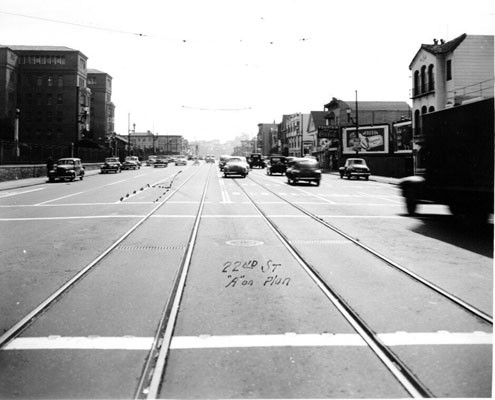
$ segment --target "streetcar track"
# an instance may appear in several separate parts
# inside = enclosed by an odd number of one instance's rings
[[[242,190],[253,206],[262,217],[275,235],[289,252],[315,283],[346,320],[359,335],[406,391],[414,398],[433,397],[433,395],[428,389],[414,374],[389,348],[377,335],[350,305],[332,288],[315,268],[307,262],[299,250],[294,246],[283,232],[278,227],[261,209],[242,186],[236,181],[238,187]],[[264,186],[254,181],[251,177],[251,180],[261,186]]]
[[[83,268],[69,280],[43,301],[35,308],[0,336],[0,350],[3,350],[13,339],[17,337],[35,321],[40,315],[46,311],[72,289],[79,282],[95,267],[112,252],[118,248],[120,244],[139,228],[143,223],[149,219],[174,195],[188,182],[200,172],[198,172],[186,178],[177,188],[167,193],[169,194],[149,212],[145,215],[117,240],[92,261]]]
[[[431,282],[403,266],[399,264],[363,243],[358,239],[353,237],[326,221],[320,216],[314,214],[295,203],[281,196],[277,193],[258,182],[251,177],[250,180],[263,188],[312,219],[318,222],[324,226],[348,240],[393,268],[405,274],[409,277],[439,294],[471,314],[492,325],[493,325],[493,317],[463,300],[457,296],[448,292],[432,282]]]
[[[208,175],[205,183],[193,226],[180,267],[176,272],[172,289],[168,298],[153,341],[152,349],[141,374],[141,378],[136,390],[134,398],[157,399],[163,380],[163,376],[171,343],[173,338],[173,333],[189,269],[202,215],[211,174],[211,166],[208,170]]]

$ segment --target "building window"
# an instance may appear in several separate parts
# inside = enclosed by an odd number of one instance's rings
[[[53,86],[53,78],[50,74],[47,78],[47,84],[49,87]]]
[[[63,120],[63,115],[62,111],[57,111],[57,122],[62,122]]]
[[[435,111],[435,107],[434,106],[430,106],[428,110],[429,113],[431,113]]]
[[[452,79],[452,60],[447,60],[446,63],[446,79],[447,81]]]
[[[38,86],[42,86],[42,77],[43,76],[39,75],[37,77],[36,85]]]
[[[424,105],[421,109],[421,114],[426,114],[427,112],[427,107],[425,106]]]
[[[434,76],[433,72],[434,66],[432,65],[431,64],[428,68],[428,91],[430,91],[430,92],[435,90],[434,86],[435,84],[434,80]]]
[[[420,75],[421,83],[421,93],[425,93],[426,91],[426,66],[423,66],[421,69],[421,77]]]
[[[46,104],[49,106],[53,105],[53,95],[51,94],[47,94],[47,100]]]
[[[63,94],[57,94],[57,104],[63,104]]]
[[[59,75],[57,78],[57,86],[59,87],[63,87],[63,77]]]

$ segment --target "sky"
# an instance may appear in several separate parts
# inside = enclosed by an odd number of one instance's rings
[[[141,132],[149,130],[157,134],[181,135],[190,140],[218,140],[225,142],[243,134],[255,137],[259,123],[280,123],[284,114],[318,112],[334,97],[349,101],[376,101],[410,101],[411,76],[409,65],[422,43],[432,44],[434,38],[450,40],[463,34],[494,35],[494,0],[326,0],[13,0],[3,0],[0,4],[0,45],[43,45],[66,46],[80,51],[88,57],[88,68],[97,69],[112,75],[112,100],[115,105],[115,131],[126,135],[129,128]]]

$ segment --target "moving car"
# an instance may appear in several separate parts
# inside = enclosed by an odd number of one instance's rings
[[[163,167],[167,167],[168,165],[168,159],[164,157],[161,157],[156,159],[153,166],[155,167],[153,168]]]
[[[78,176],[80,180],[84,180],[83,179],[85,172],[81,159],[77,158],[61,158],[56,162],[48,172],[48,177],[50,182],[54,182],[56,180],[67,180],[74,181]]]
[[[121,171],[122,165],[118,157],[106,157],[104,163],[101,167],[101,173],[107,173],[111,172],[116,173],[120,173]]]
[[[212,156],[206,156],[205,158],[205,162],[208,163],[213,163],[215,162],[215,158]]]
[[[249,166],[246,161],[244,157],[230,157],[226,162],[223,167],[223,171],[224,177],[231,175],[239,175],[244,178],[248,175],[249,171]]]
[[[141,164],[138,157],[136,156],[126,156],[126,157],[122,165],[122,169],[126,169],[124,170],[131,169],[140,169],[141,165]]]
[[[147,166],[150,166],[154,164],[158,157],[159,156],[154,155],[150,155],[147,160],[146,163]]]
[[[249,167],[252,169],[255,168],[265,168],[266,165],[262,156],[260,153],[252,153],[248,158]]]
[[[314,181],[318,187],[320,185],[321,177],[321,171],[319,167],[318,161],[310,158],[295,158],[290,161],[287,167],[286,173],[287,179],[289,184],[297,183],[301,181],[305,181],[310,183]]]
[[[368,181],[370,174],[370,170],[367,165],[365,160],[361,158],[350,158],[346,160],[346,161],[344,166],[339,168],[340,178],[346,177],[350,180],[353,176],[358,178],[363,177]]]
[[[287,167],[287,162],[286,157],[277,155],[273,155],[268,157],[267,163],[266,170],[267,175],[271,175],[275,173],[284,174],[286,173]]]

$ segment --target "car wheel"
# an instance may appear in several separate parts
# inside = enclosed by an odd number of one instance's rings
[[[81,175],[80,178],[81,182],[83,180],[84,176],[85,175]]]
[[[340,173],[340,178],[343,179],[344,175],[343,173]]]
[[[320,186],[320,180],[316,180],[316,186]]]
[[[367,176],[366,175],[365,180],[369,180],[369,176]]]
[[[49,177],[49,182],[53,182],[52,183],[56,180],[52,177]]]

